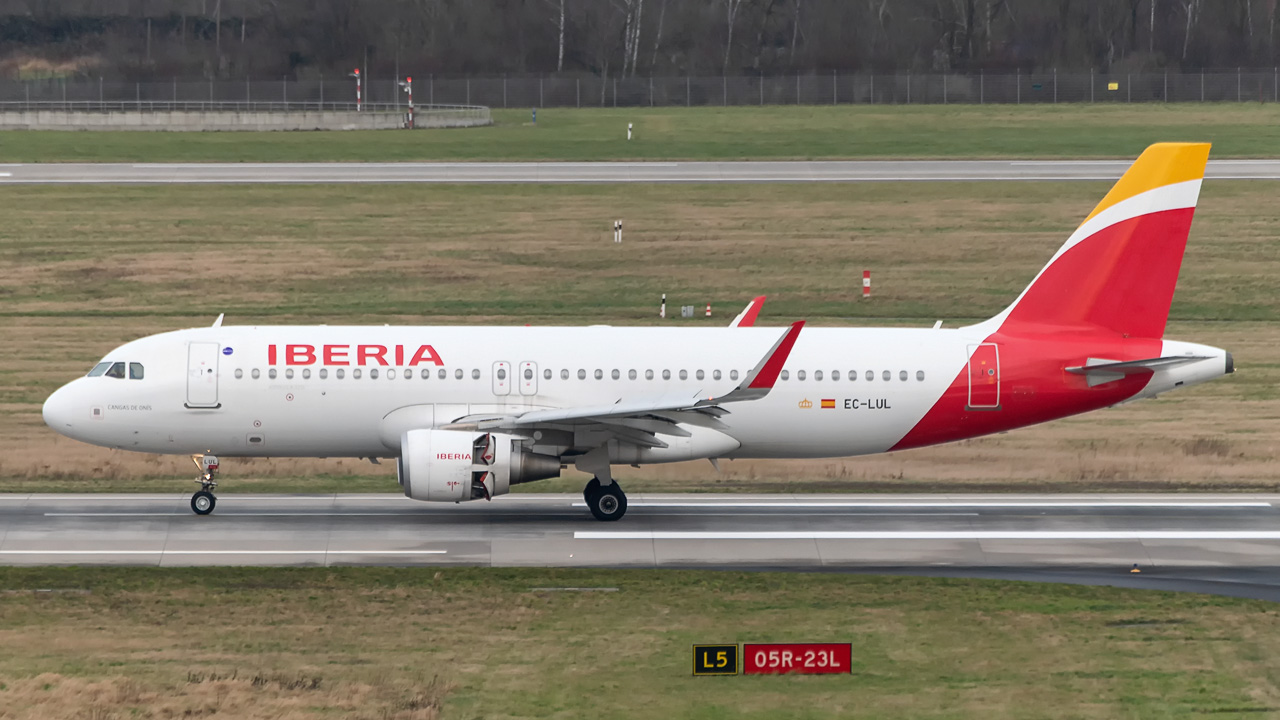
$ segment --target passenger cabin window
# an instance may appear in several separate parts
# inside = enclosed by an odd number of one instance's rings
[[[254,368],[256,369],[252,369],[251,373],[251,377],[254,379],[258,379],[260,377],[260,373],[259,369]]]
[[[713,371],[713,379],[716,380],[720,380],[722,376],[721,371],[717,369]]]
[[[471,372],[471,376],[473,380],[479,380],[481,376],[480,369],[473,369]]]
[[[814,372],[814,379],[817,381],[821,381],[823,378],[823,373],[820,369]]]
[[[144,378],[144,366],[140,363],[131,363],[129,365],[129,379],[140,380]]]
[[[379,371],[375,368],[369,370],[369,375],[370,379],[377,379],[379,375]]]
[[[600,369],[596,369],[594,373],[594,376],[596,380],[601,380],[603,377],[603,371]]]
[[[800,381],[804,381],[806,378],[806,371],[800,369],[797,373],[797,379]]]
[[[277,369],[271,368],[268,372],[268,377],[273,380],[277,378]]]
[[[311,375],[310,369],[304,368],[302,371],[302,379],[310,379]]]
[[[867,370],[865,373],[865,379],[868,381],[873,381],[875,377],[874,370]]]
[[[105,376],[119,379],[123,379],[125,376],[125,362],[116,362],[111,365],[109,369],[105,372]]]
[[[620,371],[617,369],[613,369],[611,372],[611,377],[614,381],[620,379]]]
[[[705,377],[704,371],[700,369],[696,371],[695,376],[697,380],[703,380]]]
[[[920,370],[916,372],[916,377],[917,381],[922,381],[925,379],[925,375],[924,371]]]
[[[831,373],[831,378],[834,382],[840,380],[840,371],[834,369]]]
[[[785,370],[782,370],[780,374],[782,380],[787,381],[785,380],[789,380],[790,374],[789,376],[789,371]]]
[[[731,380],[738,380],[739,374],[737,370],[731,370],[729,375]]]
[[[326,379],[328,375],[328,370],[322,367],[318,372],[320,379]]]
[[[90,370],[87,376],[90,377],[96,377],[101,376],[111,367],[112,363],[108,362],[104,362],[98,364]]]
[[[645,376],[646,380],[654,380],[654,371],[651,369],[647,369],[645,372]]]
[[[234,371],[234,377],[237,379],[241,379],[243,376],[243,370],[238,368]]]
[[[662,372],[662,380],[670,380],[671,376],[670,370],[664,369]]]
[[[568,380],[570,377],[570,371],[567,369],[562,369],[560,374],[561,380]]]
[[[551,380],[553,375],[552,371],[549,369],[544,369],[543,376],[545,380]]]

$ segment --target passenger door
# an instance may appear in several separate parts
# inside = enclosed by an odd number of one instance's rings
[[[998,347],[990,343],[969,346],[969,393],[967,410],[998,410],[1000,406],[1000,377]]]

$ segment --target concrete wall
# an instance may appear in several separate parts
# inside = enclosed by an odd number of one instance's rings
[[[26,129],[31,130],[140,130],[163,131],[244,131],[394,129],[404,127],[405,113],[397,112],[293,111],[122,111],[0,110],[0,130]],[[488,108],[461,109],[418,110],[415,114],[415,126],[420,127],[465,127],[491,124]]]

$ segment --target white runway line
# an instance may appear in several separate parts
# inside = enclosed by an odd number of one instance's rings
[[[0,177],[11,177],[13,173],[7,172],[0,172]]]
[[[1270,508],[1272,503],[1255,501],[1208,501],[1204,502],[1154,501],[1015,501],[891,502],[827,501],[763,501],[759,502],[745,501],[721,502],[714,501],[696,502],[672,501],[634,501],[627,504],[629,508],[834,508],[886,509],[957,508],[1113,508],[1184,508],[1188,509],[1261,508]],[[586,507],[585,502],[574,502],[573,507]]]
[[[60,556],[77,555],[100,556],[175,555],[210,556],[243,555],[257,556],[268,555],[438,555],[447,554],[447,550],[254,550],[109,550],[96,549],[92,550],[0,550],[0,556],[13,555],[51,555]]]
[[[574,533],[574,539],[595,540],[623,539],[630,540],[908,540],[1280,540],[1280,531],[1203,531],[1181,530],[1119,531],[986,531],[962,530],[958,531],[764,531],[742,532],[692,531],[579,531]]]

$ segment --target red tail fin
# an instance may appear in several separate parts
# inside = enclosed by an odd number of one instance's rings
[[[1163,143],[1149,146],[1016,301],[992,322],[1007,330],[1059,327],[1088,327],[1113,332],[1128,337],[1159,338],[1163,335],[1210,147],[1208,143]]]

